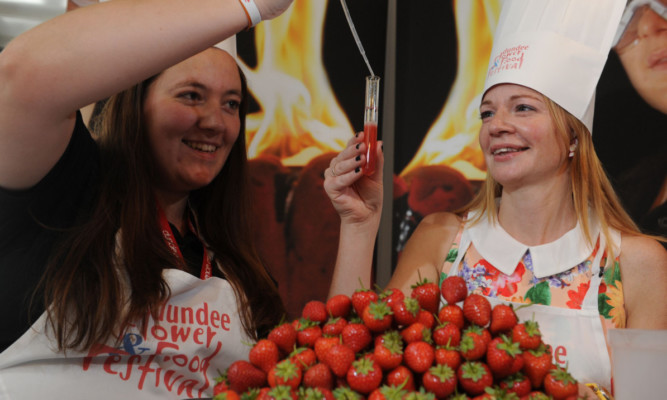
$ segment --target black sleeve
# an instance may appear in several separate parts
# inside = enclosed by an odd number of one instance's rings
[[[82,120],[80,113],[77,113],[77,119],[72,137],[65,152],[51,171],[36,185],[30,189],[19,191],[11,191],[0,188],[0,319],[0,353],[21,336],[44,311],[42,296],[38,292],[33,300],[35,288],[43,273],[54,243],[61,238],[65,229],[72,226],[80,214],[90,209],[99,173],[99,153],[98,148]]]

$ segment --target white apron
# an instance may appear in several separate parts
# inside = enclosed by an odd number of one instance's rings
[[[594,382],[611,389],[611,364],[598,307],[598,292],[601,281],[600,270],[600,264],[605,244],[602,234],[600,237],[600,249],[591,265],[592,271],[591,283],[584,299],[581,310],[536,304],[520,309],[516,312],[520,322],[534,318],[538,323],[544,342],[553,348],[553,361],[563,367],[567,366],[570,373],[578,380],[583,383]],[[461,262],[472,242],[471,235],[467,227],[461,236],[461,241],[459,245],[458,254],[449,271],[443,271],[448,275],[457,274]],[[499,303],[514,304],[515,308],[523,304],[485,296],[493,306]],[[502,251],[503,238],[499,238],[497,250]],[[567,269],[574,267],[575,263]]]
[[[159,314],[159,326],[152,319],[144,336],[135,326],[124,336],[119,347],[114,348],[107,344],[83,353],[69,351],[65,354],[52,350],[57,347],[44,333],[45,314],[27,332],[0,355],[0,400],[49,398],[73,400],[104,399],[178,399],[211,397],[216,378],[234,361],[248,357],[250,339],[244,333],[237,310],[237,302],[231,285],[225,280],[215,277],[203,280],[177,269],[166,269],[163,273],[173,295]]]

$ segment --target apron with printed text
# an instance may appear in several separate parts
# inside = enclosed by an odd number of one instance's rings
[[[0,355],[0,399],[37,399],[52,398],[72,400],[94,399],[181,399],[211,397],[216,378],[234,361],[247,358],[252,340],[244,332],[237,309],[237,301],[232,287],[226,280],[215,277],[203,280],[177,269],[166,269],[163,273],[171,291],[171,297],[160,311],[157,322],[151,319],[144,334],[136,326],[128,330],[120,341],[120,345],[100,344],[86,352],[69,351],[65,353],[55,350],[55,344],[45,332],[45,313],[27,332]]]
[[[552,347],[553,355],[553,362],[562,367],[566,366],[571,374],[580,382],[594,382],[611,389],[611,363],[598,304],[598,294],[602,279],[601,266],[605,263],[603,255],[604,244],[603,235],[599,235],[598,245],[588,260],[580,265],[590,268],[590,283],[577,308],[570,308],[536,304],[518,309],[516,313],[520,322],[532,319],[538,322],[543,341]],[[442,271],[444,275],[462,275],[465,279],[469,279],[462,271],[462,262],[467,258],[469,253],[476,251],[467,230],[462,228],[455,241],[453,248],[459,247],[455,258],[444,263]],[[489,295],[474,291],[485,296],[493,306],[500,303],[511,304],[516,308],[525,304],[524,299],[500,299],[496,297],[497,293]],[[507,276],[502,274],[491,279],[507,279]],[[445,300],[441,298],[443,305]]]

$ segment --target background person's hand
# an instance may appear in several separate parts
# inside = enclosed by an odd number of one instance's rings
[[[373,175],[368,176],[364,175],[362,170],[366,160],[365,154],[366,150],[363,138],[363,131],[350,140],[347,147],[330,161],[330,166],[325,171],[324,188],[338,214],[343,222],[360,223],[370,221],[375,218],[379,219],[382,206],[382,169],[383,165],[382,142],[378,142],[378,151],[376,171]]]

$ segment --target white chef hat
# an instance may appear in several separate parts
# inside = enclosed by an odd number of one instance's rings
[[[483,93],[495,85],[503,83],[512,83],[526,86],[543,94],[579,119],[592,132],[595,89],[610,50],[613,39],[623,12],[626,0],[504,0],[496,31]]]
[[[228,53],[237,60],[237,57],[236,34],[216,44],[215,47],[219,48],[226,51]]]

